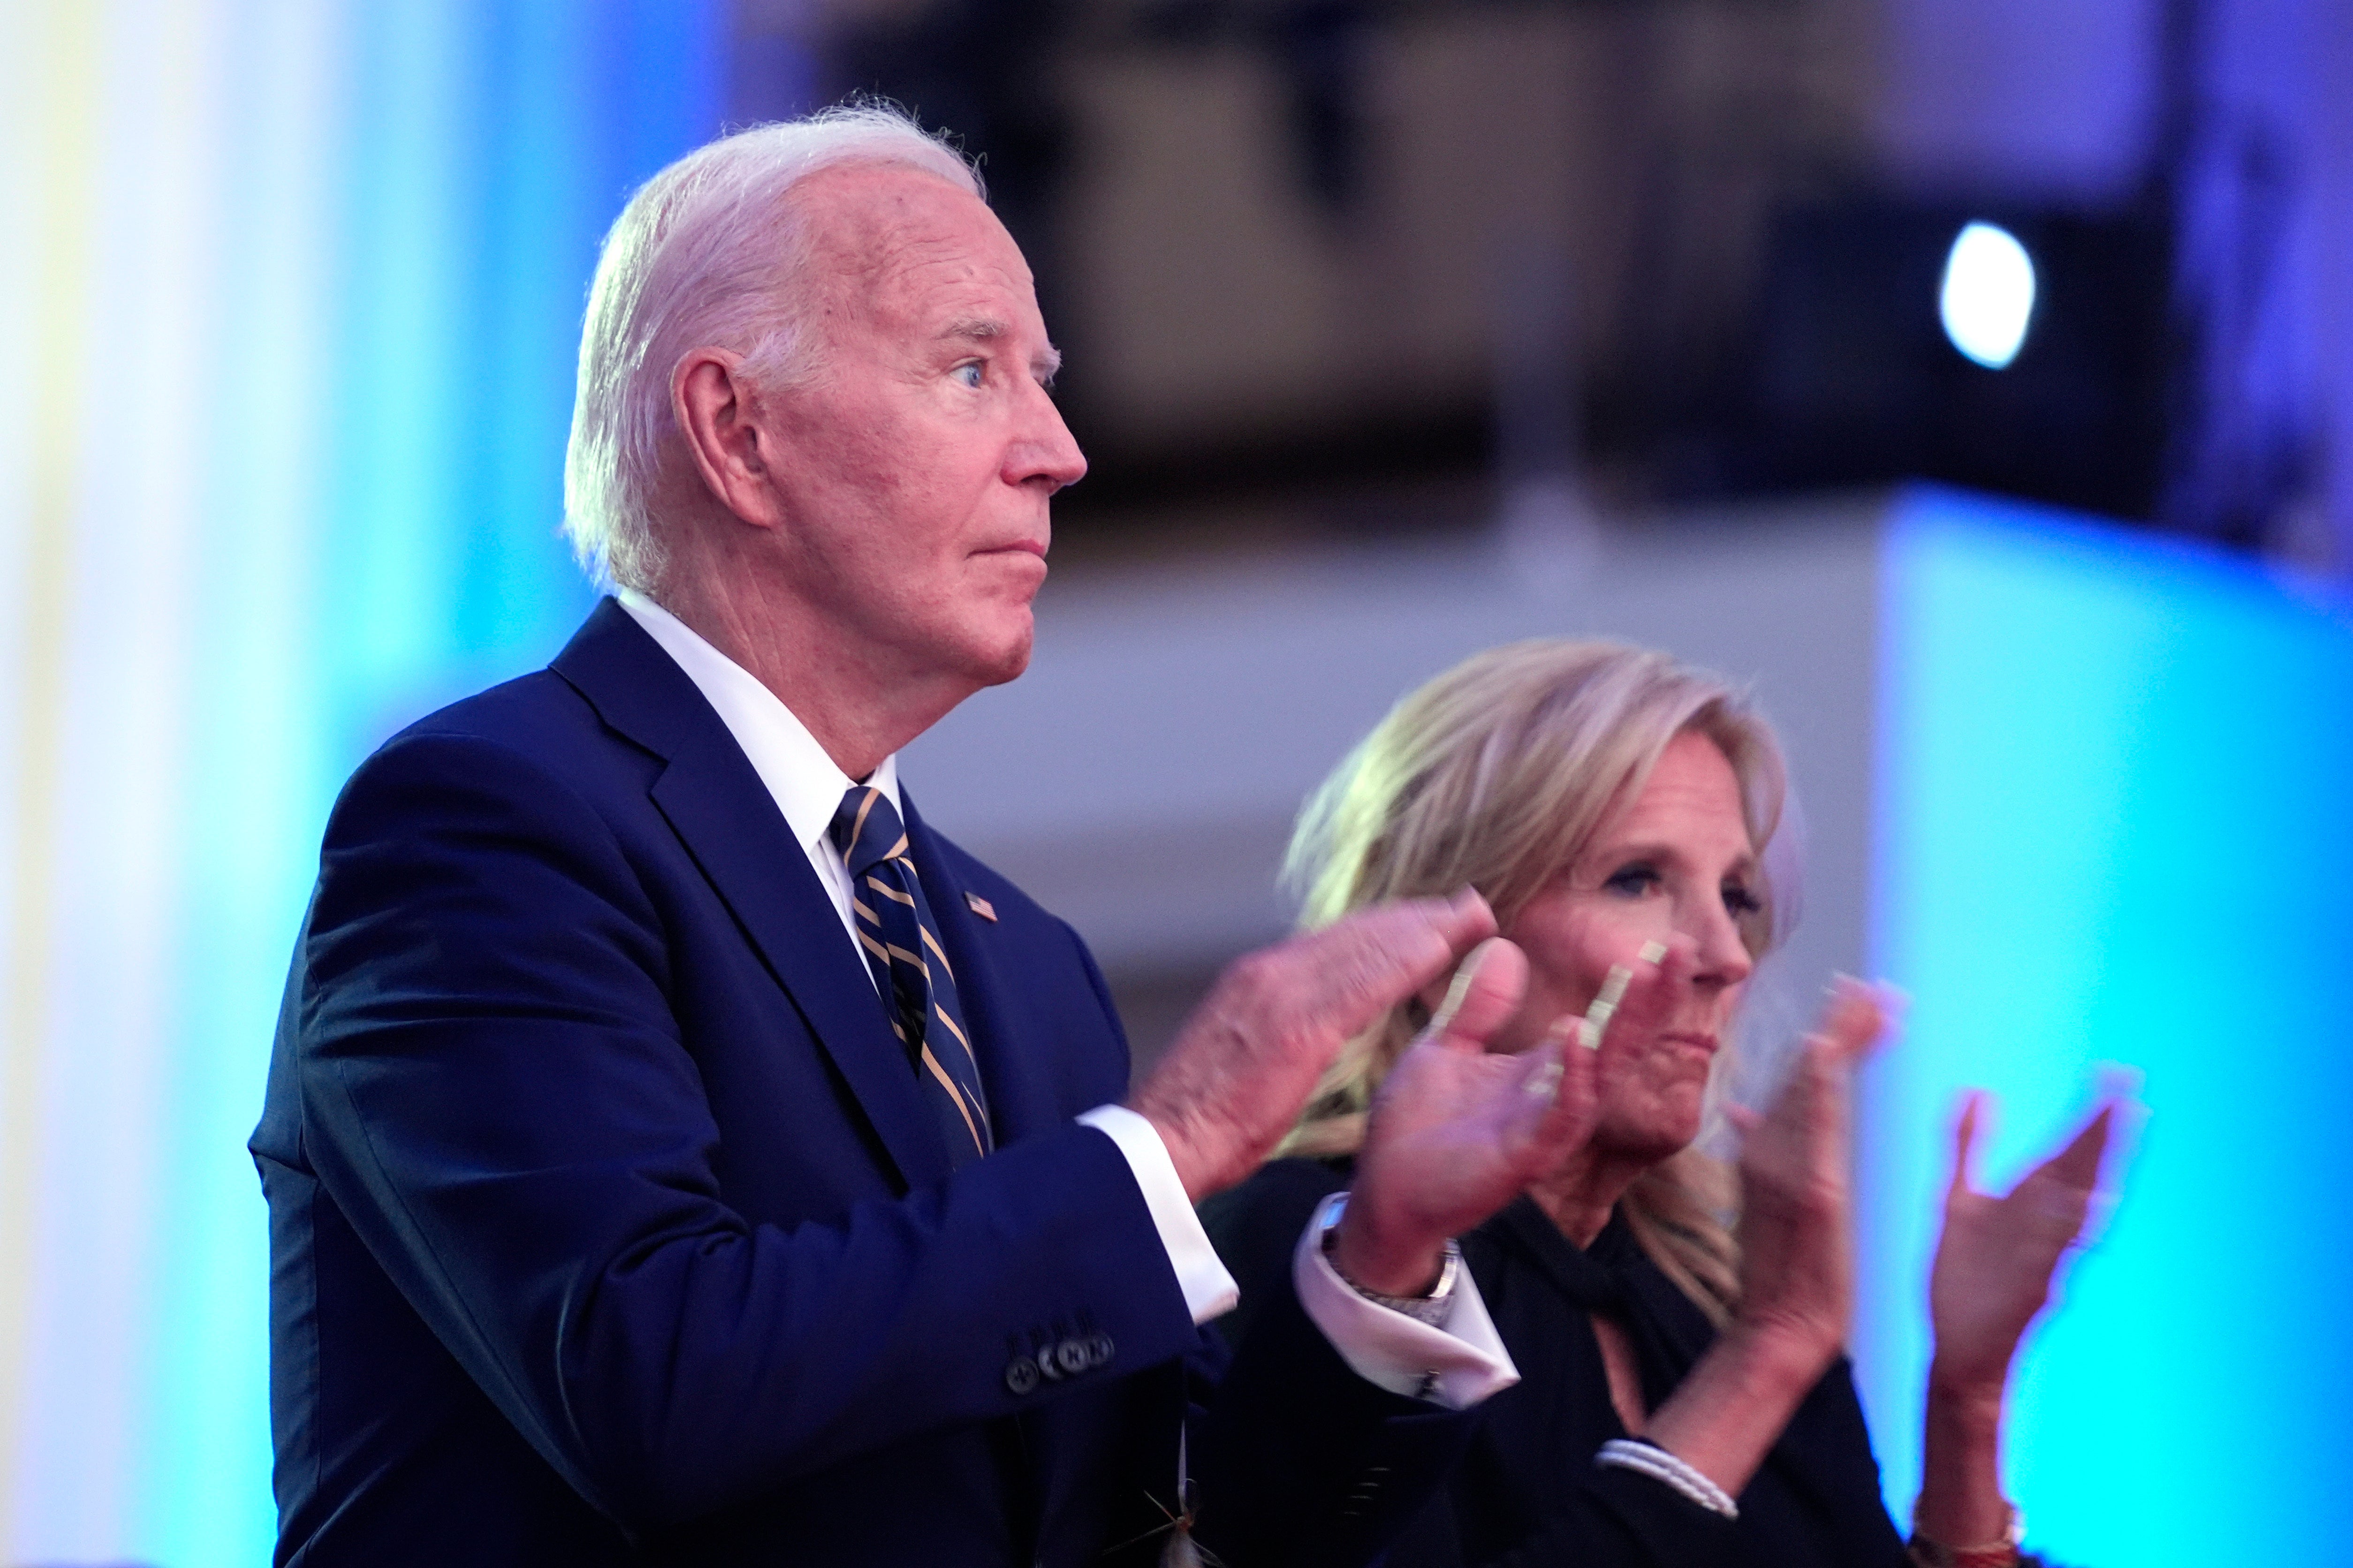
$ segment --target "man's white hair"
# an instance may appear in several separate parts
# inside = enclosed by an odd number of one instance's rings
[[[709,143],[657,174],[631,198],[607,235],[589,293],[579,357],[575,406],[566,461],[565,528],[582,563],[597,581],[653,593],[664,562],[651,509],[664,447],[675,429],[670,381],[681,356],[698,347],[721,347],[741,353],[753,384],[772,388],[793,384],[817,369],[822,346],[806,319],[818,280],[808,276],[809,237],[786,193],[820,170],[850,163],[894,164],[918,169],[982,196],[982,183],[964,157],[892,107],[864,104],[834,108],[800,121],[754,127]]]

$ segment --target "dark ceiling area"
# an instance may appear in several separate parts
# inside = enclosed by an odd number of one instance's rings
[[[1321,497],[1488,495],[1524,478],[1557,473],[1619,510],[1925,476],[2263,549],[2319,479],[2309,397],[2241,395],[2250,377],[2279,384],[2280,314],[2295,283],[2284,248],[2313,184],[2295,134],[2213,90],[2221,26],[2213,0],[2149,0],[2138,8],[2137,96],[2098,180],[2062,179],[2014,157],[2007,166],[1938,166],[1890,125],[1897,7],[1873,0],[872,0],[795,14],[803,72],[786,107],[879,95],[951,132],[979,163],[995,206],[1030,258],[1066,364],[1057,395],[1094,467],[1057,510],[1066,531],[1150,530],[1172,513],[1286,500],[1355,529],[1381,510]],[[1963,226],[1997,221],[2031,259],[2036,289],[2012,359],[1992,366],[1957,349],[1937,305]],[[1478,516],[1469,504],[1419,508],[1429,527]]]

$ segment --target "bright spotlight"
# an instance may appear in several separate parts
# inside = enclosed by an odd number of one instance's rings
[[[2020,352],[2030,324],[2037,287],[2034,265],[2021,243],[2007,230],[1987,222],[1972,221],[1960,229],[1948,252],[1939,294],[1939,313],[1947,336],[1959,353],[1978,364],[1998,370],[2007,367]]]

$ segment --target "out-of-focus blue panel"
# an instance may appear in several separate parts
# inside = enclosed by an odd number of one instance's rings
[[[597,241],[634,184],[718,129],[725,13],[708,0],[651,7],[621,0],[421,0],[392,5],[237,0],[228,203],[221,216],[223,355],[210,387],[218,443],[187,651],[197,668],[185,795],[190,824],[172,1127],[159,1205],[165,1252],[150,1401],[153,1428],[137,1480],[136,1555],[183,1568],[265,1562],[273,1528],[264,1396],[267,1289],[263,1209],[241,1143],[257,1113],[276,1005],[332,793],[365,748],[427,707],[545,661],[590,599],[557,533],[578,324]]]
[[[2013,1387],[2007,1472],[2038,1543],[2067,1563],[2327,1562],[2341,1553],[2342,1525],[2330,1506],[2353,1398],[2353,1351],[2333,1327],[2353,1292],[2353,1263],[2334,1238],[2351,1157],[2338,1123],[2353,1094],[2353,1025],[2344,1001],[2353,947],[2343,903],[2353,880],[2353,626],[2280,589],[2247,565],[1990,501],[1927,491],[1903,504],[1887,541],[1874,927],[1875,963],[1915,997],[1906,1037],[1866,1078],[1859,1365],[1892,1501],[1901,1520],[1917,1486],[1926,1265],[1949,1154],[1949,1111],[1960,1085],[1994,1089],[2008,1110],[1983,1174],[2004,1186],[2079,1115],[2092,1063],[2113,1059],[2144,1068],[2152,1118],[2107,1236],[2074,1264],[2063,1310],[2029,1344]]]
[[[349,763],[392,729],[442,701],[545,662],[586,610],[591,596],[558,533],[579,323],[598,241],[633,187],[720,128],[726,13],[717,0],[510,0],[468,5],[422,0],[401,7],[356,7],[353,154],[341,434],[343,484],[325,586],[341,756]]]
[[[332,10],[294,0],[241,0],[220,10],[230,138],[218,199],[220,353],[207,385],[214,458],[195,547],[185,654],[195,670],[185,777],[175,781],[192,832],[183,849],[177,1010],[157,1206],[163,1245],[155,1299],[148,1433],[132,1471],[136,1505],[122,1522],[127,1557],[178,1568],[233,1568],[269,1561],[275,1523],[268,1420],[267,1237],[245,1140],[258,1112],[285,955],[316,864],[315,836],[332,787],[316,717],[317,572],[334,356],[331,333],[333,214],[327,199],[344,150],[337,137],[341,28]]]
[[[322,554],[320,652],[329,700],[340,708],[332,752],[344,760],[374,741],[402,686],[447,658],[468,532],[468,472],[460,458],[469,426],[469,385],[485,357],[471,301],[482,260],[476,222],[488,146],[483,111],[486,37],[502,8],[462,0],[414,0],[409,5],[350,6],[348,174],[343,188],[342,313],[328,387],[336,396],[334,493]]]
[[[458,645],[468,656],[455,683],[462,689],[543,662],[585,615],[593,597],[560,536],[563,459],[572,414],[575,367],[586,294],[602,236],[638,184],[718,130],[724,15],[716,0],[513,0],[486,18],[484,38],[492,57],[485,116],[490,154],[477,193],[481,253],[470,301],[480,347],[464,379],[468,530],[455,605]]]

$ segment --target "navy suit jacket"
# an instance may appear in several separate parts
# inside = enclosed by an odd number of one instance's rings
[[[1071,1118],[1125,1094],[1128,1052],[1100,973],[1071,930],[904,811],[914,856],[956,975],[1001,1148],[956,1173],[833,904],[745,756],[689,679],[615,603],[605,601],[550,668],[459,702],[395,737],[357,771],[334,807],[288,986],[255,1153],[271,1214],[273,1415],[281,1564],[923,1563],[1088,1564],[1159,1523],[1174,1489],[1177,1427],[1222,1368],[1191,1320],[1133,1175],[1111,1140]],[[1194,1437],[1207,1539],[1234,1563],[1361,1560],[1419,1496],[1461,1437],[1461,1423],[1356,1380],[1290,1302],[1290,1333],[1226,1384]]]

